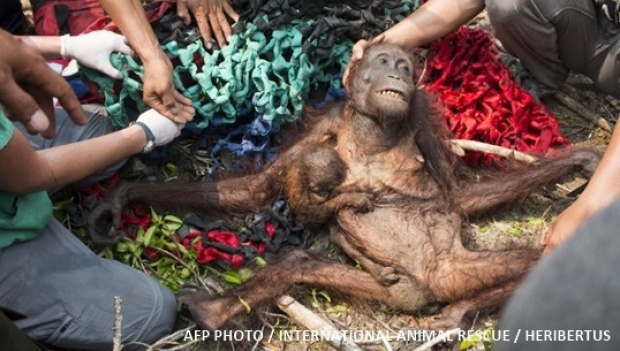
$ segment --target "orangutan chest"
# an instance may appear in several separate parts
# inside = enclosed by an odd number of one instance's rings
[[[366,155],[362,153],[346,153],[342,157],[348,168],[347,176],[342,186],[353,187],[361,191],[380,192],[384,190],[397,191],[406,191],[410,187],[412,182],[422,167],[422,163],[410,155],[405,155],[403,152],[392,151],[384,153],[379,153],[371,155]]]

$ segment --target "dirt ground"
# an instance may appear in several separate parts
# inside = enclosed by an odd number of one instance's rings
[[[487,249],[500,250],[509,247],[538,246],[541,238],[549,229],[555,217],[576,199],[573,192],[586,182],[585,178],[578,176],[569,178],[554,187],[550,187],[519,203],[512,209],[501,213],[487,220],[470,223],[468,232],[463,237],[466,246],[473,250]],[[395,335],[400,331],[419,330],[425,318],[432,318],[432,314],[408,315],[383,311],[374,307],[351,306],[345,301],[330,297],[327,293],[310,289],[299,301],[323,319],[332,323],[337,329],[344,330],[388,331],[391,335]],[[188,332],[184,328],[188,322],[181,322],[177,334],[169,337],[169,341],[151,350],[250,350],[287,351],[337,350],[324,342],[301,343],[292,341],[280,341],[276,336],[270,343],[266,338],[255,343],[246,341],[240,343],[220,342],[193,343],[183,336]],[[594,146],[602,151],[606,147],[611,134],[590,122],[555,98],[543,100],[551,109],[560,123],[562,132],[574,144],[579,145],[584,144]],[[620,112],[620,102],[606,95],[588,89],[590,82],[584,76],[573,75],[561,91],[582,105],[585,109],[609,122],[613,127]],[[368,340],[357,343],[363,350],[412,351],[422,343],[393,338],[386,340]],[[277,335],[279,330],[300,330],[305,329],[291,321],[287,315],[281,312],[276,312],[268,318],[275,324],[264,326],[264,332],[266,336],[274,327]],[[494,325],[496,321],[496,315],[479,315],[472,327],[481,331]],[[336,258],[342,258],[338,250],[330,245],[324,240],[319,240],[315,249],[325,252]],[[486,16],[482,15],[474,20],[473,24],[490,30]],[[452,349],[455,345],[437,344],[432,350],[441,350]],[[469,350],[484,350],[485,346],[481,343],[475,343]],[[26,9],[30,8],[28,0],[22,0]],[[487,350],[493,347],[486,345]]]

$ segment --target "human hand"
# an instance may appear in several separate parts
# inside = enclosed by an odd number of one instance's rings
[[[108,31],[102,30],[76,36],[63,36],[61,39],[61,55],[73,58],[83,65],[97,70],[113,78],[118,79],[122,78],[122,74],[110,63],[110,54],[113,52],[120,52],[129,55],[133,55],[133,51],[128,45],[126,38],[124,36]]]
[[[82,107],[70,86],[64,79],[49,68],[43,57],[30,47],[1,29],[0,32],[0,83],[0,103],[3,107],[9,119],[22,123],[30,134],[40,134],[46,138],[52,138],[55,134],[55,124],[53,98],[57,98],[59,102],[67,111],[74,123],[82,125],[86,123],[86,118]]]
[[[167,144],[175,138],[180,135],[180,133],[185,124],[179,124],[174,122],[152,109],[150,109],[138,116],[137,122],[143,123],[152,132],[154,139],[154,145],[159,146]]]
[[[191,23],[190,11],[195,18],[206,48],[210,50],[212,46],[211,40],[214,35],[217,42],[220,47],[224,47],[228,43],[229,39],[232,34],[232,30],[227,18],[228,15],[235,23],[238,20],[239,16],[231,6],[229,0],[178,0],[177,5],[177,15],[187,24]]]
[[[351,68],[354,64],[362,59],[365,50],[372,42],[365,40],[360,40],[352,47],[352,54],[350,59],[348,63],[342,78],[343,85],[346,89]]]
[[[558,246],[574,235],[577,230],[593,215],[592,208],[581,202],[578,199],[558,216],[553,223],[551,229],[543,238],[541,242],[545,247],[543,253],[544,256],[549,253]]]
[[[168,118],[177,123],[185,123],[192,120],[196,110],[192,106],[192,101],[184,96],[175,89],[172,79],[172,65],[170,61],[163,52],[160,51],[159,57],[144,62],[144,75],[143,98],[144,102],[157,111]]]

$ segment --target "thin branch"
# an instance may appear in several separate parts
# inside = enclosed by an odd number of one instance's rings
[[[327,340],[332,346],[341,351],[363,351],[360,347],[345,337],[330,323],[322,319],[290,296],[284,295],[277,300],[278,307],[288,314],[293,321],[309,330],[323,331],[332,336],[331,340]]]
[[[464,154],[463,150],[478,151],[492,154],[507,158],[512,158],[522,162],[533,163],[538,159],[528,154],[504,147],[494,145],[472,140],[458,139],[452,139],[453,151],[458,155],[462,156]],[[454,150],[455,146],[458,150]]]
[[[121,336],[122,316],[121,312],[122,298],[118,296],[114,296],[114,314],[113,337],[113,347],[112,351],[121,351]]]
[[[437,336],[425,343],[419,346],[412,351],[426,351],[436,344],[443,342],[450,339],[455,335],[459,333],[461,329],[460,328],[456,328],[441,333]]]
[[[612,133],[612,128],[608,122],[603,118],[594,113],[572,98],[566,94],[560,91],[558,91],[553,95],[558,101],[568,108],[575,112],[581,117],[593,123],[602,129],[608,132]]]

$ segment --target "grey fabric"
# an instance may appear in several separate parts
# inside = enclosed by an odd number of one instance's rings
[[[570,71],[583,74],[591,78],[600,90],[620,99],[620,87],[619,83],[620,73],[620,28],[607,18],[592,0],[485,0],[490,20],[498,38],[509,52],[519,58],[524,66],[546,87],[546,93],[553,93],[564,83]]]
[[[73,143],[105,135],[111,133],[114,129],[112,124],[108,117],[104,114],[105,110],[100,105],[84,105],[84,108],[88,122],[85,126],[81,126],[74,124],[64,109],[59,108],[55,109],[56,129],[56,136],[52,139],[46,139],[39,135],[29,135],[21,123],[14,122],[14,126],[24,134],[29,141],[34,150],[40,150]],[[96,173],[77,182],[74,186],[79,187],[93,184],[109,177],[115,173],[123,166],[127,159],[118,162]],[[52,189],[51,193],[59,189]]]
[[[511,337],[511,342],[500,342],[495,346],[497,351],[527,350],[532,351],[548,351],[552,350],[573,351],[603,351],[620,349],[620,258],[620,200],[605,211],[588,222],[568,241],[542,260],[527,277],[509,301],[501,315],[497,330],[508,330]],[[550,336],[556,340],[560,338],[558,331],[592,331],[588,341],[544,341],[544,336],[534,336],[531,331],[556,331]],[[513,342],[518,330],[522,330],[517,344]],[[608,341],[593,341],[594,337],[608,339]],[[526,340],[526,331],[530,331],[530,341]]]
[[[123,343],[134,341],[151,343],[170,332],[176,319],[176,302],[172,293],[145,274],[119,262],[100,258],[56,220],[52,220],[38,239],[14,245],[0,251],[0,305],[27,316],[15,324],[34,339],[51,345],[81,350],[111,350],[114,313],[114,296],[122,297],[122,331]],[[135,345],[122,350],[145,349]]]

